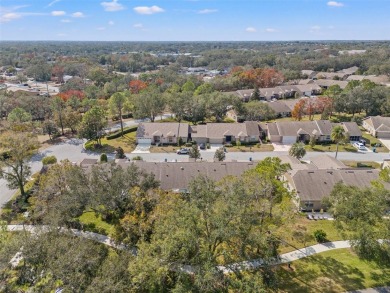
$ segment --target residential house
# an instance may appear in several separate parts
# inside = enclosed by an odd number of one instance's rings
[[[354,122],[342,122],[341,125],[344,129],[346,133],[347,133],[349,137],[349,141],[358,141],[362,138],[362,134],[360,129],[358,125]]]
[[[246,171],[255,167],[257,164],[253,162],[156,162],[134,161],[132,162],[122,162],[118,163],[124,168],[126,168],[132,164],[133,164],[145,172],[150,174],[154,174],[155,178],[160,181],[160,188],[167,191],[186,192],[188,188],[190,181],[199,175],[203,175],[217,182],[227,176],[241,176]]]
[[[387,85],[390,81],[388,76],[384,75],[377,76],[375,75],[366,75],[368,76],[362,75],[350,75],[347,79],[347,81],[351,81],[355,80],[360,81],[364,80],[368,80],[378,85]]]
[[[322,92],[322,88],[317,84],[312,81],[310,82],[312,83],[305,84],[301,84],[295,85],[295,88],[297,88],[298,92],[301,96],[304,96],[309,97],[315,95],[320,95]]]
[[[315,77],[316,79],[320,79],[337,80],[343,80],[347,78],[348,76],[348,74],[341,72],[318,72]]]
[[[349,76],[354,74],[355,73],[359,70],[359,67],[355,66],[348,68],[337,71],[337,73],[345,74]]]
[[[238,90],[234,93],[244,102],[249,102],[254,91],[254,89],[246,89],[244,90]]]
[[[237,142],[238,141],[246,143],[252,142],[254,143],[259,142],[260,138],[260,132],[258,123],[254,121],[246,121],[243,123],[208,123],[204,125],[196,125],[190,127],[190,132],[189,136],[190,140],[195,141],[199,144],[200,143],[221,144]]]
[[[316,76],[317,72],[312,70],[301,70],[301,75],[309,79],[313,79]]]
[[[184,142],[191,141],[195,141],[198,143],[206,143],[217,144],[232,143],[238,141],[245,143],[253,142],[254,143],[259,142],[260,136],[260,132],[258,123],[254,121],[247,121],[243,123],[211,123],[195,125],[190,126],[186,123],[140,123],[137,130],[136,139],[138,144],[177,144],[179,137],[181,137]]]
[[[235,121],[236,122],[243,122],[245,120],[242,116],[238,115],[238,113],[233,109],[229,109],[231,110],[227,111],[226,116],[228,118]]]
[[[266,102],[266,103],[270,108],[274,110],[278,118],[279,117],[291,117],[291,109],[283,102],[285,101],[272,101],[270,102]]]
[[[186,143],[189,135],[189,124],[185,123],[180,123],[170,122],[168,123],[140,123],[137,130],[136,137],[136,142],[139,144],[177,144],[180,136]]]
[[[322,203],[322,200],[326,197],[330,195],[335,185],[339,182],[341,182],[349,186],[353,186],[361,188],[368,187],[370,186],[372,181],[379,179],[379,170],[363,169],[320,169],[316,170],[293,170],[288,172],[284,175],[284,179],[287,180],[289,190],[295,192],[298,206],[302,210],[319,210],[325,208]],[[388,183],[385,187],[389,188]]]
[[[326,155],[318,155],[318,156],[310,158],[308,161],[310,166],[311,165],[316,167],[311,169],[329,170],[336,169],[336,170],[341,169],[345,169],[350,168],[343,163],[332,156]]]
[[[318,142],[330,142],[331,140],[330,136],[332,129],[332,125],[330,121],[326,120],[320,120],[316,121],[285,121],[269,123],[267,124],[268,130],[268,138],[271,142],[278,143],[290,144],[294,143],[298,141],[309,141],[311,136],[314,136]]]
[[[372,116],[364,119],[362,125],[372,136],[379,138],[390,138],[390,117]]]
[[[335,85],[339,85],[341,89],[343,89],[348,85],[348,81],[336,80],[322,79],[318,79],[320,80],[315,80],[314,83],[321,87],[321,88],[326,89],[330,87],[331,86]]]

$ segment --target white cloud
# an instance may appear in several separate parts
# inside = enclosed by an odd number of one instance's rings
[[[135,24],[134,23],[133,27],[136,28],[142,29],[144,27],[143,24],[139,23]]]
[[[342,2],[330,1],[326,3],[328,4],[326,5],[333,7],[343,7],[344,5]]]
[[[57,36],[62,37],[64,37],[68,35],[64,33],[63,33],[58,33]]]
[[[0,16],[0,22],[2,23],[7,22],[21,18],[23,16],[19,13],[15,13],[11,12],[10,13],[6,13]]]
[[[136,13],[146,15],[150,15],[152,14],[164,12],[165,10],[155,5],[150,7],[144,6],[135,7],[133,8]]]
[[[311,27],[309,31],[311,33],[318,33],[321,29],[321,27],[317,25],[315,25]]]
[[[218,11],[217,9],[202,9],[204,10],[200,10],[196,13],[201,14],[207,14],[214,13]]]
[[[109,21],[108,24],[112,26],[113,24],[114,26],[114,21]]]
[[[98,27],[97,30],[102,31],[106,29],[105,27]]]
[[[101,4],[103,7],[105,11],[112,12],[124,10],[125,8],[122,4],[118,3],[118,0],[114,0],[111,2],[101,2]]]
[[[76,12],[72,14],[72,17],[77,18],[82,18],[86,16],[81,12]]]
[[[279,31],[273,28],[268,28],[264,30],[267,32],[270,33],[278,32]]]
[[[252,27],[248,27],[244,30],[247,32],[248,32],[252,33],[257,32],[256,28]]]
[[[51,2],[45,7],[50,7],[57,3],[61,1],[62,0],[55,0]]]
[[[64,23],[71,23],[72,21],[68,19],[62,19],[61,22]]]
[[[66,14],[66,12],[64,11],[52,11],[51,14],[53,16],[62,16]]]

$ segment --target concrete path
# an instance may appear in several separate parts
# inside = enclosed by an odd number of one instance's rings
[[[384,287],[382,287],[370,288],[358,290],[353,291],[349,291],[346,293],[390,293],[390,287],[388,286]]]

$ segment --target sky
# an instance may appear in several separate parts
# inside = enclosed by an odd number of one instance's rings
[[[336,1],[314,0],[144,0],[0,0],[0,40],[64,40],[87,41],[256,41],[301,40],[390,40],[390,0],[344,0]]]

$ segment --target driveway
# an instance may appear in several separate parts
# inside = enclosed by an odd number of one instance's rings
[[[379,139],[384,146],[386,146],[390,151],[390,139]]]
[[[290,144],[274,143],[272,143],[273,147],[274,147],[274,151],[287,152],[289,151],[292,145]]]

